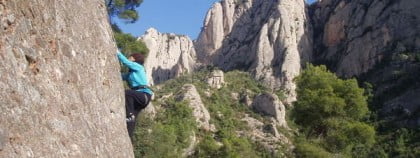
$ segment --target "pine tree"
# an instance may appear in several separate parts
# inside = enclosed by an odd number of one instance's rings
[[[112,17],[116,16],[121,19],[125,20],[130,23],[134,23],[135,22],[139,19],[139,15],[137,11],[136,12],[136,8],[140,6],[143,1],[144,0],[105,0],[105,2],[107,6],[109,16]]]

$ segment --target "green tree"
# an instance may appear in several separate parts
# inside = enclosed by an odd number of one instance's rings
[[[116,16],[121,19],[125,20],[130,23],[134,23],[135,22],[139,19],[139,15],[137,11],[136,12],[136,8],[140,6],[143,1],[144,0],[105,0],[105,2],[107,6],[108,13],[111,18],[115,16]]]
[[[369,113],[366,94],[364,90],[358,86],[357,80],[353,79],[344,80],[340,79],[334,74],[328,71],[325,66],[315,66],[308,64],[306,69],[296,79],[297,87],[297,100],[294,105],[293,114],[296,124],[300,125],[302,130],[308,140],[314,139],[327,151],[335,153],[343,152],[350,153],[358,146],[363,145],[369,147],[373,145],[375,141],[375,131],[373,127],[361,121],[367,117]],[[306,143],[300,146],[306,149],[297,149],[297,151],[311,152],[317,148],[313,147]]]
[[[122,52],[126,53],[126,55],[128,55],[134,53],[141,53],[145,55],[147,55],[149,51],[149,50],[142,40],[138,40],[133,36],[132,35],[127,33],[123,33],[118,27],[117,25],[113,25],[114,37],[116,41],[117,45],[117,47],[121,49]]]
[[[306,69],[297,77],[296,82],[298,86],[297,90],[298,98],[294,110],[295,118],[297,123],[303,126],[305,130],[312,134],[322,134],[327,131],[324,129],[326,125],[325,121],[331,118],[338,118],[358,121],[367,116],[368,112],[367,102],[367,98],[364,94],[364,90],[358,87],[357,81],[354,79],[346,80],[342,80],[336,77],[333,73],[329,72],[325,66],[316,67],[312,65],[308,65]]]
[[[140,6],[143,0],[105,0],[107,7],[112,29],[114,33],[114,37],[116,41],[118,47],[121,51],[127,55],[134,53],[141,53],[147,55],[149,50],[145,44],[141,40],[137,40],[132,34],[125,33],[121,30],[117,24],[112,22],[112,18],[116,16],[120,19],[126,20],[132,23],[138,20],[138,14],[135,9]]]

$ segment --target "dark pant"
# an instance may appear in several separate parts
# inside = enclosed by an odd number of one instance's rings
[[[151,99],[151,95],[147,93],[137,91],[133,90],[127,90],[125,91],[126,105],[126,113],[128,117],[130,115],[128,114],[133,114],[137,120],[138,113],[139,114],[142,109],[146,108],[149,103]],[[136,121],[132,121],[134,122],[128,122],[127,125],[128,132],[131,139],[132,139],[133,135],[135,129]]]

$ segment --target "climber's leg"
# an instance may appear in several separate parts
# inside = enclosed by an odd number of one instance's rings
[[[138,115],[140,112],[142,110],[148,105],[151,99],[151,95],[143,92],[140,92],[132,90],[127,90],[126,93],[126,100],[128,100],[127,113],[132,113],[135,119],[131,121],[127,122],[127,127],[130,138],[133,140],[134,133],[136,122],[137,117],[138,119]]]
[[[136,110],[140,111],[147,107],[148,103],[149,104],[151,100],[151,95],[147,93],[141,92],[139,92],[137,96],[138,96],[137,99],[139,100],[137,100],[139,104],[135,104],[138,105],[134,108],[136,108]]]
[[[136,121],[135,120],[131,122],[127,122],[127,128],[129,136],[131,139],[132,140],[133,140],[133,136],[135,128]]]
[[[129,117],[134,116],[135,106],[136,106],[135,104],[137,99],[136,98],[136,94],[135,94],[136,92],[132,90],[127,90],[125,91],[126,105],[126,114],[127,118],[131,118]]]
[[[132,140],[133,131],[134,133],[135,119],[136,119],[135,114],[135,107],[136,99],[135,92],[132,90],[126,90],[125,93],[126,109],[126,113],[127,129],[130,137]]]

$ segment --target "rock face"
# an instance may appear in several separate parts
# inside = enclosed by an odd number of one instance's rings
[[[400,92],[391,96],[379,98],[384,101],[380,103],[384,111],[392,105],[400,105],[404,107],[413,107],[410,103],[413,99],[410,94],[420,88],[420,81],[407,74],[418,74],[420,69],[420,27],[420,0],[324,0],[316,2],[310,6],[306,6],[303,0],[223,0],[214,4],[207,14],[202,31],[195,43],[198,59],[205,64],[214,65],[225,71],[236,69],[252,72],[255,78],[262,81],[272,89],[281,88],[285,90],[287,97],[285,103],[289,104],[296,99],[294,77],[298,75],[302,64],[308,61],[318,64],[323,64],[342,77],[357,77],[362,81],[366,81],[375,84],[375,96],[387,96],[387,93]],[[413,115],[409,120],[399,120],[405,122],[412,122],[420,119],[417,115]],[[405,86],[409,84],[413,87]]]
[[[287,124],[285,118],[286,114],[286,110],[285,107],[276,95],[265,93],[267,94],[263,94],[256,96],[252,104],[252,107],[258,112],[274,117],[277,122],[279,126],[287,127]]]
[[[416,127],[420,127],[420,117],[418,111],[420,111],[420,89],[415,89],[417,90],[411,90],[404,93],[397,97],[390,100],[385,103],[382,111],[381,111],[383,115],[392,116],[394,117],[393,120],[397,120],[396,123],[398,126],[416,128]],[[397,113],[398,115],[394,114]]]
[[[133,157],[132,147],[127,132],[124,117],[125,117],[123,87],[119,73],[119,66],[115,53],[116,49],[111,30],[107,18],[106,8],[103,1],[86,1],[82,0],[68,1],[35,0],[31,1],[17,0],[0,0],[0,116],[0,157]]]
[[[210,118],[211,120],[210,114],[204,105],[198,92],[195,86],[191,84],[185,84],[182,88],[182,94],[178,96],[178,100],[182,101],[185,100],[189,101],[189,105],[190,107],[193,111],[193,115],[195,118],[199,128],[200,128],[206,131],[215,132],[216,130],[215,126],[214,125],[210,123]],[[190,137],[190,142],[189,146],[185,149],[183,151],[183,157],[186,157],[191,155],[195,153],[195,148],[199,142],[196,137],[195,133],[193,131],[193,133]]]
[[[222,87],[224,83],[224,75],[223,71],[219,70],[216,70],[211,73],[211,74],[208,78],[207,83],[208,83],[210,87],[218,89],[222,88]]]
[[[356,76],[360,80],[369,82],[373,84],[375,89],[375,106],[381,109],[383,117],[394,122],[399,126],[414,127],[419,127],[420,123],[415,123],[420,120],[420,116],[412,113],[420,109],[420,105],[415,102],[420,95],[413,93],[420,89],[420,80],[418,80],[420,71],[420,58],[414,59],[416,56],[420,56],[420,1],[416,0],[355,0],[351,1],[339,0],[323,0],[311,6],[310,10],[314,29],[314,53],[314,63],[325,64],[339,75],[343,77],[351,77]]]
[[[311,31],[306,12],[305,2],[302,0],[258,0],[246,1],[225,0],[215,3],[208,13],[205,20],[203,29],[195,44],[198,55],[201,62],[209,64],[213,64],[225,70],[239,69],[252,72],[254,76],[273,88],[283,88],[289,93],[287,102],[295,101],[296,97],[294,92],[295,86],[292,81],[294,77],[298,75],[301,68],[301,64],[310,59],[312,47],[311,43]]]
[[[195,86],[191,84],[187,84],[182,87],[182,89],[183,93],[177,98],[180,100],[187,100],[189,101],[189,105],[193,111],[193,115],[196,119],[197,124],[198,122],[198,127],[203,129],[207,131],[215,131],[215,126],[212,124],[210,124],[210,115],[208,111],[204,105],[198,92]]]
[[[368,71],[392,54],[407,51],[420,50],[420,2],[417,0],[355,0],[351,1],[337,0],[323,0],[311,7],[312,17],[315,35],[315,55],[317,63],[327,63],[329,67],[340,75],[346,77],[357,76]]]
[[[152,29],[147,30],[145,34],[139,39],[144,41],[150,51],[145,64],[145,68],[149,79],[150,79],[149,83],[153,85],[154,84],[158,84],[162,82],[181,75],[182,74],[190,72],[194,70],[196,63],[196,55],[193,43],[187,36],[183,36],[172,34],[167,34],[159,33],[156,29],[150,28]]]

